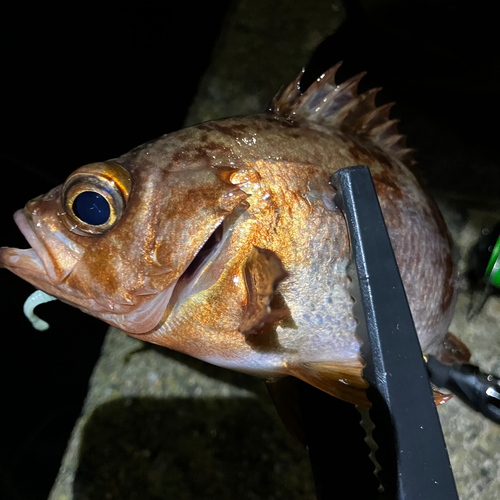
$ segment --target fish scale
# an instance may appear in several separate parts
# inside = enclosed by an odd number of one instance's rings
[[[452,245],[439,211],[413,174],[413,158],[393,119],[388,119],[391,105],[375,106],[378,88],[359,95],[357,89],[362,73],[342,83],[335,82],[338,64],[306,89],[300,87],[301,75],[277,95],[266,113],[207,122],[157,138],[114,159],[83,166],[70,173],[64,184],[33,200],[16,214],[16,221],[33,248],[26,250],[0,248],[0,264],[49,294],[119,328],[131,336],[182,352],[217,365],[273,380],[290,375],[342,400],[368,406],[345,269],[349,258],[349,239],[342,213],[331,200],[333,192],[328,179],[339,169],[357,164],[369,164],[410,303],[422,348],[429,354],[446,355],[448,332],[456,295]],[[109,204],[109,220],[97,225],[72,203],[87,192],[96,193]]]

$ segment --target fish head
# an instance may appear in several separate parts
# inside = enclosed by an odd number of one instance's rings
[[[219,243],[222,224],[247,195],[230,183],[224,181],[220,173],[206,165],[180,165],[168,156],[170,140],[167,135],[159,148],[153,145],[151,149],[164,151],[165,161],[149,161],[147,145],[116,160],[93,163],[79,168],[69,175],[66,181],[49,192],[30,201],[14,215],[15,222],[30,245],[29,249],[0,248],[0,267],[6,268],[45,292],[131,334],[142,334],[155,329],[161,321],[178,283],[185,283],[202,265],[210,260],[211,252]]]

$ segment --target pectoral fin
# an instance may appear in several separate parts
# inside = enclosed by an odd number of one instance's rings
[[[272,323],[289,315],[290,311],[286,306],[276,309],[271,308],[271,302],[274,294],[280,282],[284,280],[288,275],[279,258],[273,251],[254,247],[247,260],[244,266],[244,275],[247,293],[246,303],[244,309],[242,320],[240,324],[239,331],[245,334],[250,334],[255,333],[267,323]]]

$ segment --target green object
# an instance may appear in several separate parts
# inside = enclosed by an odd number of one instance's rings
[[[484,276],[489,282],[495,286],[500,288],[500,237],[499,237],[494,247],[487,267]]]

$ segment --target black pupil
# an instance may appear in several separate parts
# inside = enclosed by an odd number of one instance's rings
[[[79,194],[75,199],[73,203],[73,212],[80,220],[90,225],[100,225],[104,224],[109,220],[110,214],[110,207],[108,201],[103,196],[98,193],[90,191],[86,191]]]

